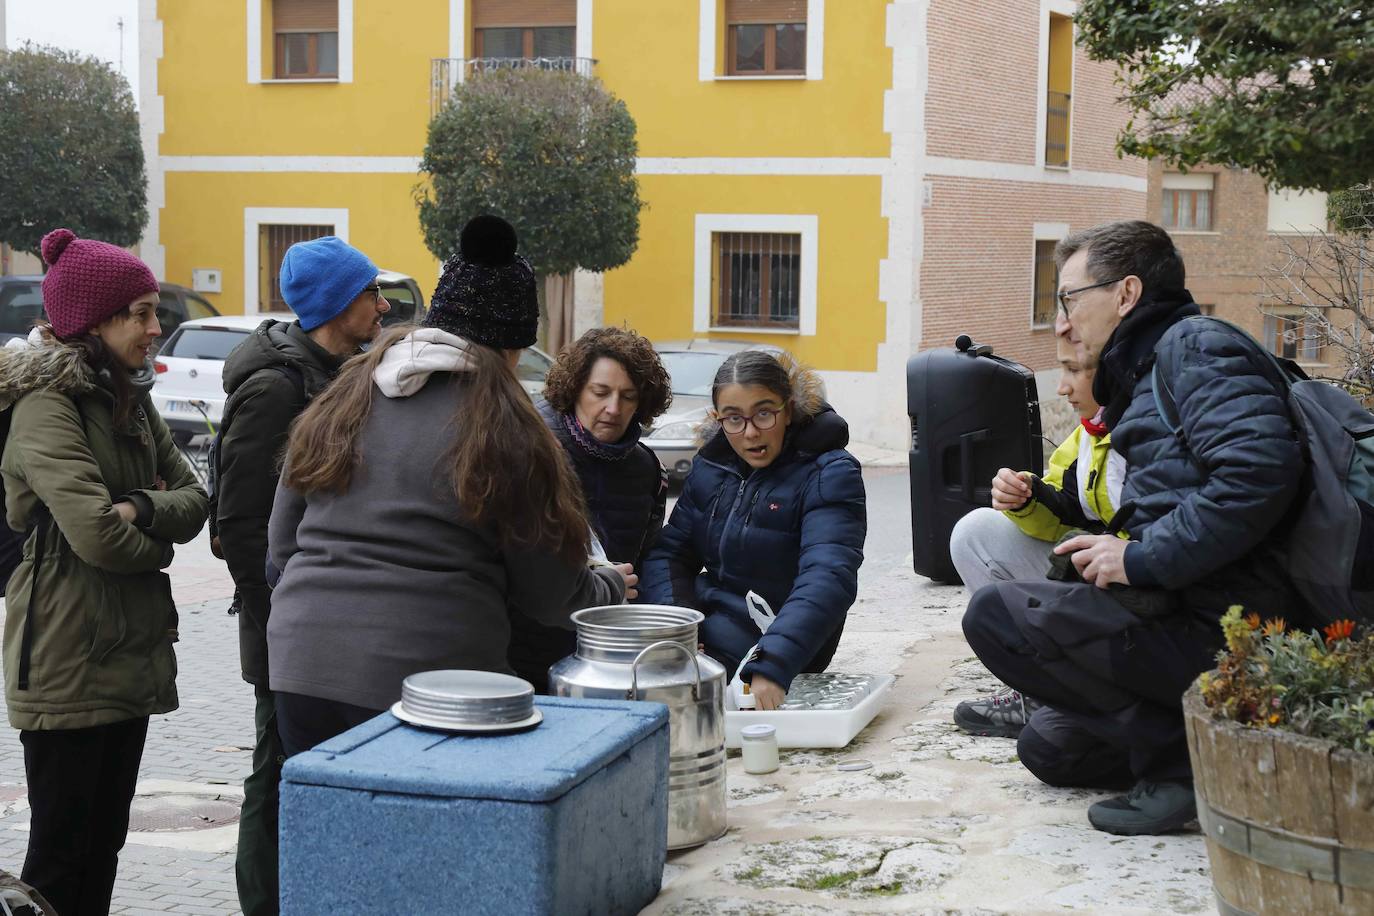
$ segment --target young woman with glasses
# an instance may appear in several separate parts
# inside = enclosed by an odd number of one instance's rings
[[[759,646],[741,674],[760,709],[777,709],[798,672],[825,670],[838,644],[847,612],[855,599],[866,531],[865,490],[857,460],[847,452],[848,426],[825,401],[819,377],[787,356],[748,350],[730,357],[717,373],[712,390],[714,420],[658,545],[644,563],[641,591],[645,602],[693,607],[707,615],[700,632],[705,651],[733,672],[753,646]],[[765,599],[778,617],[763,637],[745,606],[750,591]]]

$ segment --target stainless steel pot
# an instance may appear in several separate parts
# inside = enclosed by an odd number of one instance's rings
[[[726,799],[724,731],[725,670],[717,661],[697,652],[697,626],[705,617],[695,610],[659,605],[623,605],[586,609],[571,615],[577,627],[577,652],[557,663],[550,671],[550,688],[556,696],[641,700],[665,703],[670,713],[669,813],[668,849],[696,846],[722,835],[726,828]]]

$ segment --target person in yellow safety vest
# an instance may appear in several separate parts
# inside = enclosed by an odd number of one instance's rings
[[[1093,371],[1080,341],[1057,337],[1061,376],[1057,393],[1068,401],[1081,421],[1051,456],[1047,472],[1039,479],[1029,472],[1001,468],[992,484],[992,507],[973,510],[956,525],[951,536],[951,558],[970,594],[993,582],[1045,577],[1050,567],[1053,545],[1072,529],[1100,533],[1106,531],[1116,513],[1127,466],[1121,455],[1110,448],[1110,435],[1101,422],[1101,409],[1092,396]],[[982,736],[1018,737],[1039,704],[1006,687],[992,695],[959,703],[953,719],[963,731]]]

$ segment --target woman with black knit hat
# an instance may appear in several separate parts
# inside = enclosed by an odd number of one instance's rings
[[[173,544],[193,540],[207,519],[207,498],[148,398],[154,375],[147,355],[158,334],[158,284],[146,264],[123,249],[58,229],[43,237],[41,248],[48,270],[42,284],[47,323],[0,352],[0,409],[14,405],[0,469],[4,479],[7,522],[14,531],[27,531],[23,558],[7,583],[4,643],[5,692],[10,723],[21,731],[31,824],[22,879],[39,890],[62,916],[107,914],[150,717],[177,709],[174,655],[178,619],[165,569],[172,562]]]
[[[521,350],[535,342],[538,312],[534,272],[519,254],[513,227],[495,216],[480,216],[463,228],[459,253],[447,261],[423,327],[394,327],[342,370],[333,385],[311,403],[292,430],[269,527],[269,559],[281,573],[268,626],[270,686],[276,696],[280,736],[289,757],[384,711],[399,699],[402,679],[419,671],[446,668],[508,671],[509,614],[517,611],[541,623],[568,626],[571,610],[622,601],[638,582],[630,566],[588,568],[590,532],[576,478],[513,372]]]

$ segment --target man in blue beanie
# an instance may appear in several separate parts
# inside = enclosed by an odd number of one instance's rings
[[[257,738],[252,772],[245,781],[236,866],[240,905],[246,916],[278,913],[278,785],[283,758],[268,679],[266,632],[271,596],[266,580],[267,528],[289,426],[314,396],[327,386],[344,362],[380,333],[382,316],[390,309],[378,284],[378,269],[362,252],[331,236],[292,245],[282,261],[279,283],[283,297],[298,318],[294,321],[267,320],[226,359],[222,375],[227,394],[217,455],[218,479],[211,514],[212,535],[217,528],[220,548],[236,585],[242,677],[255,686]]]

